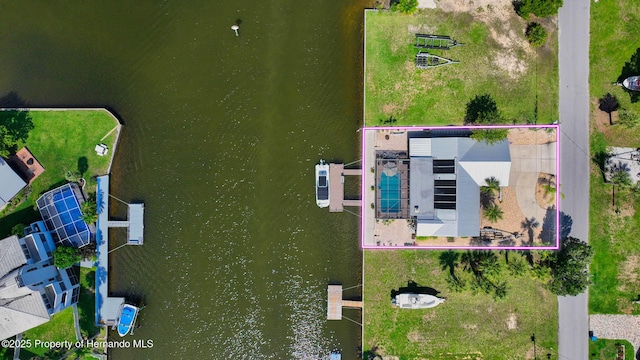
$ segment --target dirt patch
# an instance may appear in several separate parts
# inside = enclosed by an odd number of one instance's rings
[[[421,342],[424,340],[424,336],[417,331],[413,331],[407,334],[407,339],[410,340],[408,341],[413,343],[417,342]]]
[[[477,324],[461,324],[462,328],[466,330],[477,330],[478,326]]]
[[[503,49],[496,54],[492,62],[500,68],[506,71],[511,78],[517,78],[526,71],[528,67],[528,63],[522,59],[518,54],[523,54],[527,57],[535,55],[535,52],[524,38],[523,35],[526,23],[516,14],[511,0],[450,0],[438,2],[438,6],[444,11],[449,12],[462,12],[471,14],[475,19],[484,23],[489,27],[490,37]]]
[[[628,255],[625,261],[624,261],[619,264],[619,269],[617,278],[621,284],[617,289],[625,293],[626,289],[626,284],[633,284],[637,283],[639,277],[640,265],[640,256],[636,255]]]
[[[536,201],[538,205],[542,208],[547,208],[551,206],[555,205],[556,198],[557,192],[555,176],[551,174],[540,173],[536,185]]]
[[[545,144],[553,142],[556,142],[557,134],[555,128],[545,129],[517,128],[519,129],[510,129],[508,136],[508,140],[511,145],[534,145]]]
[[[517,329],[517,317],[514,313],[510,313],[506,323],[508,329],[513,330]]]

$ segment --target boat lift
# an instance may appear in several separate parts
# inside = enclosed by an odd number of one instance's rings
[[[426,52],[419,52],[416,56],[415,61],[416,67],[420,69],[424,69],[437,67],[446,65],[459,63],[459,61],[455,61],[453,60],[444,58],[436,55],[430,54]]]
[[[418,48],[434,49],[443,50],[448,50],[453,47],[465,45],[452,39],[448,36],[443,35],[421,34],[415,34],[416,40],[415,47]]]

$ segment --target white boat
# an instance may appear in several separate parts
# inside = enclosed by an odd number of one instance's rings
[[[330,202],[329,199],[329,165],[324,162],[324,160],[320,160],[320,163],[315,166],[316,182],[316,201],[317,205],[321,208],[328,207]]]
[[[412,309],[416,309],[431,308],[436,306],[445,301],[445,299],[439,298],[435,296],[425,294],[403,293],[395,296],[392,300],[392,305],[401,308]]]
[[[118,321],[117,328],[118,334],[122,337],[129,333],[135,324],[135,322],[139,308],[135,306],[128,304],[124,304],[121,309],[120,315]]]
[[[623,81],[622,85],[626,88],[633,91],[640,91],[640,76],[632,76],[627,78]]]

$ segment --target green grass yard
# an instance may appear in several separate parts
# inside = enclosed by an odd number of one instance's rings
[[[499,109],[507,121],[549,123],[558,119],[557,31],[551,21],[541,21],[550,32],[548,43],[538,50],[531,50],[524,39],[525,22],[512,11],[506,21],[479,21],[470,13],[453,13],[425,9],[411,16],[385,11],[366,11],[365,106],[365,121],[368,126],[380,125],[380,119],[397,118],[397,125],[437,125],[462,124],[466,103],[476,95],[489,94],[496,100]],[[460,61],[460,63],[431,69],[420,70],[415,68],[414,59],[418,50],[414,48],[414,33],[446,34],[466,45],[447,50],[428,50],[433,54]],[[505,26],[509,27],[509,40],[504,45],[504,38],[499,35],[505,32]]]
[[[24,202],[11,211],[0,213],[0,238],[9,235],[12,227],[20,222],[26,225],[40,217],[34,208],[35,202],[40,195],[50,189],[65,183],[65,170],[78,171],[78,159],[85,157],[88,162],[88,169],[84,176],[88,182],[86,192],[95,192],[95,176],[107,173],[112,151],[106,156],[98,156],[94,150],[95,144],[104,143],[113,151],[117,132],[113,132],[105,139],[101,141],[104,136],[117,125],[116,121],[108,112],[101,110],[70,110],[66,111],[29,111],[35,126],[25,144],[46,170],[30,185],[31,193]]]
[[[617,345],[619,344],[625,346],[625,360],[634,360],[635,358],[633,351],[633,346],[628,341],[624,340],[617,340],[599,339],[596,341],[590,341],[589,346],[590,360],[605,360],[616,359],[617,353]]]
[[[29,330],[23,333],[23,339],[25,340],[30,339],[33,345],[36,340],[47,341],[68,341],[74,344],[76,340],[73,322],[73,315],[72,308],[70,307],[52,316],[50,321],[35,328]],[[35,356],[41,356],[48,352],[50,348],[33,346],[27,349],[22,349],[20,353],[20,359],[29,359]]]
[[[612,203],[612,185],[605,184],[596,163],[591,164],[590,195],[590,231],[589,242],[594,250],[594,257],[590,268],[593,283],[589,289],[589,313],[606,314],[640,314],[640,306],[632,304],[640,292],[640,284],[637,280],[640,276],[640,246],[635,235],[640,229],[640,215],[636,210],[640,205],[640,199],[632,195],[629,190],[616,189],[616,204],[620,211],[618,215]],[[608,92],[616,96],[621,107],[640,113],[640,102],[632,102],[630,94],[614,84],[623,73],[623,69],[638,50],[637,35],[640,31],[640,3],[633,0],[602,0],[591,5],[590,68],[590,94],[592,106],[591,141],[591,154],[605,151],[606,146],[640,147],[640,128],[628,129],[619,125],[609,126],[608,116],[598,109],[598,99]],[[614,124],[617,115],[614,111]]]
[[[616,204],[620,211],[616,213],[612,201],[612,186],[604,182],[598,166],[592,162],[591,169],[590,198],[590,235],[589,242],[594,250],[594,257],[590,268],[593,283],[589,288],[589,312],[599,314],[640,314],[640,306],[632,304],[640,292],[640,284],[637,280],[640,276],[640,245],[635,235],[640,229],[640,213],[634,210],[640,206],[640,198],[634,196],[630,190],[616,188]],[[614,126],[604,133],[596,132],[591,135],[591,148],[592,154],[605,149],[607,145],[636,147],[640,147],[640,129],[629,130]]]
[[[557,355],[557,298],[534,280],[527,278],[508,278],[508,293],[503,300],[495,300],[489,295],[482,293],[475,295],[469,290],[459,293],[449,291],[446,282],[448,270],[441,269],[438,257],[441,251],[396,250],[392,251],[368,250],[364,254],[364,327],[363,340],[365,351],[375,350],[379,355],[394,356],[400,359],[522,359],[533,354],[533,344],[530,338],[535,332],[538,357],[550,353],[554,359]],[[406,285],[410,279],[422,286],[431,287],[441,292],[438,296],[447,298],[446,302],[432,309],[416,310],[404,310],[391,307],[391,291]]]

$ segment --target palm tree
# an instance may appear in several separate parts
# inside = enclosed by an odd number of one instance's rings
[[[619,161],[619,162],[613,164],[609,169],[611,176],[610,180],[613,184],[621,186],[627,186],[631,185],[630,170],[629,166],[625,163]]]
[[[485,209],[484,211],[484,215],[490,222],[494,223],[501,219],[503,219],[503,212],[499,207],[497,204],[492,204],[492,205]]]
[[[486,178],[485,181],[487,185],[485,186],[492,191],[499,191],[500,189],[500,183],[498,179],[492,176],[493,177]]]
[[[481,187],[480,196],[480,204],[483,209],[487,208],[495,203],[495,195],[493,191],[488,187],[484,186]]]
[[[612,117],[611,113],[619,109],[619,104],[617,98],[613,95],[609,93],[608,93],[603,96],[603,97],[599,99],[599,109],[609,114],[609,121],[610,125],[613,125],[612,121]]]
[[[84,201],[81,206],[82,220],[87,224],[91,224],[96,222],[98,218],[97,211],[97,204],[93,201]]]
[[[525,218],[521,223],[521,228],[525,231],[526,231],[529,237],[529,243],[533,243],[534,233],[534,229],[535,229],[540,225],[538,221],[534,218],[536,217],[533,217],[529,218]]]

